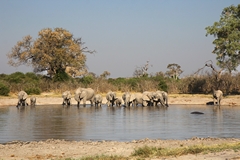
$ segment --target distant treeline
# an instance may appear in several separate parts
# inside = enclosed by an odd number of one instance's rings
[[[222,73],[221,78],[216,80],[216,76],[214,74],[208,73],[199,76],[193,75],[183,78],[179,79],[175,79],[161,75],[140,77],[124,78],[123,77],[117,78],[113,78],[97,77],[90,75],[77,78],[73,78],[66,75],[64,75],[65,77],[60,76],[56,79],[52,79],[47,76],[37,74],[30,72],[26,73],[16,72],[8,75],[6,74],[0,74],[0,95],[7,96],[12,93],[17,93],[22,90],[26,91],[30,95],[32,94],[37,95],[43,92],[53,92],[59,94],[69,89],[73,93],[79,87],[89,87],[94,89],[98,93],[105,93],[110,90],[118,92],[126,92],[124,91],[136,92],[151,91],[162,90],[166,91],[171,94],[178,94],[176,93],[185,94],[207,94],[212,93],[212,89],[218,89],[222,90],[225,95],[230,94],[240,94],[240,74],[231,75],[227,73]]]

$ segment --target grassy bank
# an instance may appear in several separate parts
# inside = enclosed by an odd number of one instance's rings
[[[113,155],[109,156],[105,155],[99,155],[91,156],[80,158],[80,160],[116,160],[135,159],[145,159],[170,157],[170,156],[175,157],[191,154],[195,155],[198,154],[204,154],[221,152],[227,150],[232,150],[236,152],[239,152],[240,148],[240,143],[223,143],[225,144],[215,145],[197,145],[185,147],[181,146],[174,148],[168,148],[156,147],[146,146],[136,149],[135,150],[129,157],[117,156]],[[71,160],[71,158],[68,159]]]

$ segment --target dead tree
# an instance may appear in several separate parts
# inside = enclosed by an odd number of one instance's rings
[[[206,61],[204,66],[202,68],[198,69],[198,71],[193,74],[197,74],[206,67],[208,67],[212,69],[213,74],[215,78],[215,83],[213,84],[214,88],[219,89],[221,85],[221,78],[222,72],[224,69],[217,70],[213,65],[213,62],[211,60],[207,60],[209,61]]]

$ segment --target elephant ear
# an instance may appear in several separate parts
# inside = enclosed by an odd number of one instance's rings
[[[71,98],[71,94],[68,94],[67,97],[67,99],[70,99]]]
[[[135,95],[131,95],[130,97],[130,101],[131,103],[134,99],[135,101]]]
[[[27,99],[28,96],[27,93],[23,93],[23,98],[24,100]]]
[[[81,98],[86,97],[87,96],[87,92],[86,91],[82,91],[79,96]]]
[[[122,99],[126,99],[126,94],[125,92],[122,96]]]
[[[150,100],[148,96],[147,95],[143,95],[142,98],[144,101],[149,101]]]
[[[75,94],[74,98],[78,103],[80,101],[79,94]]]

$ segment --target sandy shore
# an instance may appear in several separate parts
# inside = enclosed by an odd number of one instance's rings
[[[49,140],[37,142],[13,142],[6,144],[0,144],[0,159],[7,160],[23,160],[32,159],[30,160],[39,159],[54,159],[79,158],[87,156],[102,155],[117,155],[121,156],[128,157],[133,153],[136,148],[146,146],[153,146],[166,148],[183,147],[191,146],[196,145],[215,145],[227,143],[240,143],[240,139],[199,138],[193,138],[186,140],[152,140],[146,139],[135,141],[127,142],[105,141],[93,142],[95,141],[75,141],[53,140]],[[220,152],[214,153],[210,153],[190,154],[181,156],[161,157],[153,157],[147,159],[176,160],[183,160],[187,159],[196,160],[234,160],[240,159],[240,151],[226,150]],[[203,105],[212,100],[211,95],[169,95],[169,104],[203,104]],[[61,104],[62,100],[61,96],[42,95],[37,97],[37,105],[56,104]],[[227,106],[236,107],[240,106],[240,96],[227,96],[222,101],[222,105]],[[0,107],[15,106],[17,103],[17,97],[0,97]],[[77,102],[73,99],[72,103],[74,106]],[[128,159],[136,159],[136,157],[131,157]],[[105,97],[103,103],[107,103]]]
[[[187,94],[172,94],[174,95],[169,95],[169,104],[199,104],[204,105],[208,102],[214,101],[213,100],[211,95]],[[47,93],[40,95],[36,95],[37,100],[36,104],[39,105],[56,104],[60,104],[62,103],[62,99],[61,96],[51,96],[51,94],[48,94]],[[221,105],[234,106],[240,106],[240,95],[234,95],[230,96],[224,97],[222,101],[221,100]],[[16,105],[18,101],[16,95],[15,97],[11,96],[12,97],[0,97],[0,107]],[[73,105],[76,105],[77,103],[74,99],[73,97],[71,101]],[[106,104],[106,99],[104,95],[103,96],[103,104]],[[29,103],[29,98],[27,99],[28,103]],[[118,97],[121,97],[121,95],[118,95]]]
[[[166,148],[179,148],[192,146],[197,145],[203,145],[208,146],[224,144],[228,143],[229,144],[234,143],[232,144],[240,143],[240,139],[227,139],[205,138],[193,138],[188,140],[154,140],[146,139],[135,141],[128,142],[106,141],[100,141],[96,142],[90,141],[73,141],[55,140],[51,140],[36,142],[14,142],[4,145],[0,145],[0,159],[7,160],[18,160],[53,159],[57,159],[57,160],[69,158],[75,159],[88,156],[101,155],[115,155],[119,156],[130,157],[127,159],[137,159],[137,157],[132,157],[131,155],[134,151],[136,149],[140,147],[148,146]],[[189,154],[180,156],[160,157],[153,157],[147,159],[162,160],[228,160],[232,159],[236,160],[240,159],[240,151],[227,150],[215,153],[211,153]]]

